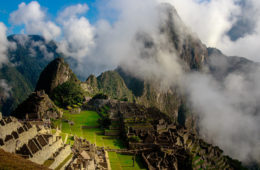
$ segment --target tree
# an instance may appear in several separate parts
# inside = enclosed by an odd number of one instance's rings
[[[56,87],[53,91],[51,95],[51,99],[53,100],[55,104],[61,107],[65,108],[68,106],[72,106],[79,103],[82,103],[84,99],[84,94],[79,84],[72,81],[68,81]]]

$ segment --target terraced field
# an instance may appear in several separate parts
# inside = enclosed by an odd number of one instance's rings
[[[145,170],[145,168],[140,161],[140,158],[137,157],[134,162],[134,165],[133,162],[133,156],[131,155],[127,155],[121,154],[114,152],[108,152],[109,157],[112,170],[143,170],[143,169]]]
[[[83,111],[79,114],[71,114],[67,111],[64,111],[64,114],[62,119],[60,120],[54,121],[54,126],[56,127],[60,127],[62,132],[61,136],[65,138],[63,134],[68,134],[71,136],[76,136],[85,138],[92,143],[102,147],[113,149],[120,149],[125,148],[121,140],[116,138],[112,139],[107,139],[108,137],[103,135],[103,130],[99,128],[98,120],[100,117],[97,112],[91,111]],[[68,121],[73,122],[73,125],[70,125]],[[73,142],[71,140],[68,140],[67,144],[70,141],[72,145]],[[70,136],[68,139],[71,139]]]
[[[116,137],[109,137],[104,135],[104,129],[99,128],[98,120],[100,117],[98,113],[93,111],[83,111],[79,114],[71,114],[66,110],[63,115],[62,119],[53,121],[55,127],[61,127],[61,135],[64,140],[68,134],[67,143],[73,144],[73,136],[83,137],[89,141],[97,146],[103,147],[109,149],[122,149],[126,148],[121,140]],[[131,155],[124,155],[114,152],[109,152],[109,157],[111,165],[112,170],[118,170],[143,169],[138,165],[142,163],[135,159],[135,167],[133,167],[133,161]],[[53,133],[55,133],[55,129],[53,129]],[[102,114],[106,114],[103,111]]]

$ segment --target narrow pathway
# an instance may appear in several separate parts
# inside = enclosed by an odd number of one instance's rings
[[[109,158],[108,153],[109,152],[105,151],[105,155],[108,167],[108,170],[111,170],[111,166]]]

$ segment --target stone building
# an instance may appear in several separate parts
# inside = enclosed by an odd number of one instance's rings
[[[0,119],[0,148],[8,152],[17,154],[38,164],[43,164],[47,161],[51,160],[52,163],[49,166],[50,169],[54,169],[60,165],[71,153],[71,148],[69,145],[65,145],[62,140],[59,134],[50,134],[50,130],[46,129],[45,130],[46,126],[36,125],[29,122],[19,122],[16,118],[12,117],[4,117]]]

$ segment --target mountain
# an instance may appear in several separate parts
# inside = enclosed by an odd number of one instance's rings
[[[203,66],[207,61],[208,56],[207,47],[200,41],[201,40],[188,29],[179,16],[175,8],[171,5],[167,3],[161,3],[160,7],[159,5],[161,16],[160,20],[161,22],[160,27],[161,33],[167,40],[167,44],[172,51],[173,47],[176,49],[177,55],[178,56],[180,57],[181,61],[185,61],[182,63],[187,66],[186,69],[198,70],[202,69]]]
[[[8,50],[8,55],[9,63],[4,65],[0,69],[0,79],[4,81],[9,88],[7,95],[0,95],[0,109],[4,115],[9,115],[16,107],[20,103],[27,98],[27,97],[34,89],[38,80],[39,76],[41,72],[52,59],[61,56],[56,51],[57,46],[53,41],[47,42],[42,36],[36,35],[11,35],[7,37],[9,42],[14,44],[17,48],[12,48]],[[0,94],[6,94],[6,90],[1,87],[0,90]]]
[[[79,82],[79,81],[75,75],[69,67],[69,65],[65,62],[63,58],[57,58],[48,64],[47,66],[42,72],[37,83],[35,90],[36,91],[44,90],[47,94],[51,94],[54,89],[58,86],[66,82],[67,81],[72,81]]]
[[[209,59],[207,64],[211,73],[216,79],[221,80],[222,80],[232,73],[236,73],[240,74],[245,75],[249,74],[255,70],[260,67],[259,63],[257,63],[242,57],[232,56],[228,56],[224,55],[221,51],[215,48],[208,48]]]
[[[61,117],[62,113],[57,106],[65,108],[74,104],[78,104],[84,100],[83,92],[80,86],[80,82],[76,76],[72,71],[69,66],[64,60],[63,58],[56,58],[47,65],[41,73],[34,92],[13,111],[12,115],[20,119],[38,119],[49,118],[56,119]]]

